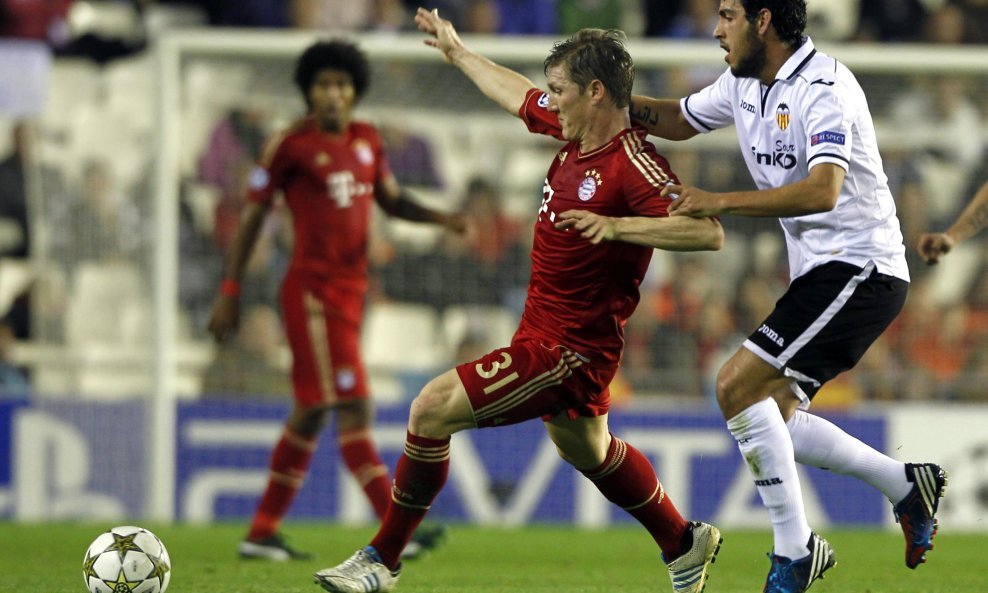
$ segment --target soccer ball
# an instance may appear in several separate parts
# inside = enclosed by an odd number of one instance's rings
[[[169,583],[171,574],[170,558],[165,547],[158,537],[148,530],[134,526],[117,526],[99,535],[87,549],[83,564],[83,575],[86,588],[91,593],[164,593]]]

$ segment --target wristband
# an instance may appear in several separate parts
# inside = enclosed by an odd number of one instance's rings
[[[220,294],[227,297],[234,299],[238,298],[240,295],[241,287],[239,282],[235,280],[227,278],[222,281],[220,287]]]

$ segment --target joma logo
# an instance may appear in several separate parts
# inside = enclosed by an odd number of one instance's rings
[[[784,339],[774,330],[770,328],[766,325],[762,324],[757,331],[764,335],[778,346],[780,347],[784,347]]]

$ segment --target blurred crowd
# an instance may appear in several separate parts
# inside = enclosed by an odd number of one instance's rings
[[[925,267],[914,252],[920,232],[944,229],[988,176],[985,145],[988,134],[988,75],[881,75],[861,77],[877,120],[890,131],[922,139],[920,150],[894,136],[880,143],[906,241],[913,282],[905,311],[855,370],[828,385],[827,403],[919,399],[988,401],[988,237],[977,237],[936,267]],[[70,173],[37,158],[30,144],[30,122],[9,126],[8,153],[0,159],[0,262],[43,256],[64,266],[61,275],[48,276],[6,298],[0,285],[0,302],[7,312],[0,324],[0,393],[26,393],[31,377],[10,362],[10,345],[17,340],[69,341],[100,336],[100,318],[71,311],[87,263],[149,262],[153,248],[151,150],[144,155],[137,174],[123,178],[112,158],[92,153]],[[454,179],[433,135],[385,122],[381,126],[393,170],[404,187],[455,206],[476,221],[476,231],[463,236],[410,237],[382,224],[373,233],[371,302],[426,305],[440,314],[458,306],[496,307],[517,317],[524,302],[534,206],[554,145],[512,148],[528,162],[520,174],[506,155]],[[711,397],[715,370],[769,311],[789,280],[781,232],[774,221],[726,218],[727,244],[721,254],[657,254],[642,289],[642,302],[627,329],[628,346],[616,390],[626,395],[667,394],[696,398]],[[60,54],[85,56],[101,63],[142,51],[161,27],[193,25],[312,29],[355,32],[408,30],[416,2],[339,0],[63,1],[0,0],[0,36],[44,40]],[[267,136],[285,122],[256,104],[244,102],[205,123],[204,139],[181,183],[179,297],[187,335],[205,340],[205,324],[221,273],[222,260],[240,216],[249,172]],[[716,21],[716,0],[437,0],[433,4],[465,33],[561,35],[586,26],[622,28],[637,36],[708,39]],[[285,208],[276,208],[267,221],[244,278],[244,328],[238,340],[214,354],[203,374],[202,393],[287,393],[285,345],[274,304],[291,249],[291,223]],[[811,32],[815,38],[865,42],[988,43],[988,0],[831,0],[811,2]],[[714,192],[748,188],[752,182],[736,154],[688,144],[659,146],[681,178]],[[677,97],[700,85],[704,73],[642,72],[641,85],[659,85],[644,91]],[[485,346],[483,324],[459,336],[447,365],[472,357]],[[113,280],[116,288],[149,286],[148,269],[138,266],[133,279]],[[44,190],[31,214],[27,174]],[[112,25],[92,15],[102,10],[132,15]],[[259,374],[245,383],[245,367]]]
[[[141,49],[147,39],[168,25],[312,29],[351,32],[396,32],[414,29],[410,16],[419,5],[437,9],[463,33],[562,36],[584,27],[621,28],[633,36],[681,38],[708,38],[716,21],[717,2],[712,0],[435,0],[425,3],[401,0],[0,0],[0,37],[16,37],[46,40],[61,52],[92,55],[105,59]],[[817,39],[869,42],[988,43],[988,0],[828,0],[809,3],[809,29]]]

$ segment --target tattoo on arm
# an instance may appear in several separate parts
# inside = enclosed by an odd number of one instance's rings
[[[630,115],[633,122],[638,123],[647,127],[656,125],[658,122],[658,111],[653,112],[649,106],[645,105],[638,105],[631,103]]]
[[[977,232],[988,224],[988,204],[984,204],[978,208],[973,212],[969,223],[974,232]]]

